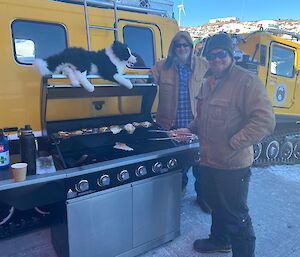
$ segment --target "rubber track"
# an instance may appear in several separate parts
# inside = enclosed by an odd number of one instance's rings
[[[265,156],[264,151],[266,148],[266,144],[272,140],[276,140],[280,143],[280,147],[288,138],[293,144],[293,148],[294,147],[294,143],[299,140],[300,140],[300,128],[299,124],[295,124],[291,125],[292,124],[287,125],[283,127],[283,125],[280,129],[276,129],[274,134],[263,139],[261,142],[263,146],[263,151],[260,158],[254,162],[253,166],[258,166],[258,167],[262,166],[277,165],[291,165],[298,164],[300,163],[300,159],[295,158],[293,154],[289,159],[286,159],[278,157],[274,159],[267,159]]]

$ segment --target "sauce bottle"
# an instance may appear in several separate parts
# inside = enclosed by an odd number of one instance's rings
[[[9,143],[8,138],[4,133],[3,129],[0,129],[0,169],[8,169],[10,165],[9,152]]]

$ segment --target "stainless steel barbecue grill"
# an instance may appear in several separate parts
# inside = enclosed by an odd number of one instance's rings
[[[190,164],[197,154],[197,144],[184,144],[171,140],[158,140],[169,138],[168,134],[162,132],[152,119],[151,109],[156,95],[157,86],[152,83],[135,85],[132,91],[122,87],[105,85],[97,86],[93,94],[87,92],[80,88],[67,87],[50,84],[48,78],[43,80],[42,105],[43,127],[44,134],[50,138],[51,145],[50,150],[55,160],[56,168],[60,170],[79,167],[81,173],[85,173],[85,169],[91,167],[103,167],[107,163],[120,169],[122,159],[130,163],[138,163],[143,168],[123,173],[125,180],[118,176],[110,176],[109,188],[153,176],[175,169],[181,169]],[[47,119],[51,101],[69,101],[72,107],[72,101],[77,100],[73,106],[75,111],[78,107],[78,98],[82,104],[86,103],[90,104],[91,111],[87,112],[83,118],[70,119],[66,116],[60,120],[53,119],[53,114],[51,120]],[[112,115],[108,115],[104,105],[111,103],[118,106],[109,106],[116,111]],[[152,160],[151,165],[146,170],[140,160]],[[126,130],[128,124],[132,126],[134,131]],[[70,177],[76,177],[76,173],[68,173]],[[97,185],[97,192],[103,189]],[[162,157],[164,162],[156,162]],[[75,184],[71,189],[76,191]],[[96,108],[100,111],[95,114]],[[92,175],[89,169],[88,176]],[[88,183],[93,185],[93,180]],[[62,117],[61,112],[58,116]]]
[[[162,131],[153,121],[151,111],[158,87],[152,83],[135,84],[132,90],[112,85],[96,85],[94,93],[89,93],[80,88],[74,88],[61,84],[60,76],[42,79],[42,96],[41,109],[43,136],[48,139],[48,151],[53,157],[58,176],[57,182],[51,175],[48,184],[47,177],[32,186],[27,180],[25,188],[33,202],[41,204],[43,200],[38,194],[43,192],[44,204],[52,203],[51,212],[54,218],[52,229],[52,241],[59,257],[96,257],[135,256],[173,239],[180,233],[181,170],[195,163],[198,155],[198,143],[183,144],[169,138],[169,134]],[[42,185],[48,185],[48,191],[42,190]],[[137,78],[149,81],[149,76]],[[57,106],[61,106],[61,112],[55,112]],[[54,185],[58,185],[57,192]]]

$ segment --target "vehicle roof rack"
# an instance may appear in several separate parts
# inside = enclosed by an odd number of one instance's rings
[[[166,17],[173,18],[173,12],[174,0],[86,0],[88,6],[96,7],[101,8],[114,8],[114,2],[116,2],[118,10],[122,10],[135,12],[146,13]],[[85,0],[54,0],[52,1],[70,3],[75,4],[79,4],[83,5]]]
[[[286,31],[287,30],[278,29],[268,28],[270,29],[266,29],[262,31],[273,33],[271,34],[278,35],[286,35],[291,36],[291,37],[296,39],[297,41],[300,40],[300,34],[292,32]]]

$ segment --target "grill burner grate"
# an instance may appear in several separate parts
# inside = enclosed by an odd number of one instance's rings
[[[95,163],[116,159],[149,152],[156,151],[173,147],[178,144],[171,140],[165,141],[155,141],[147,140],[153,138],[166,137],[165,133],[150,132],[148,128],[143,128],[141,127],[136,129],[134,133],[130,134],[126,131],[122,130],[120,133],[116,134],[109,132],[74,136],[62,139],[57,137],[57,134],[54,134],[53,140],[55,147],[55,151],[54,155],[61,158],[61,165],[56,164],[58,169],[65,168],[70,168]],[[121,142],[134,149],[133,151],[126,151],[119,149],[115,149],[114,146],[116,142]]]

